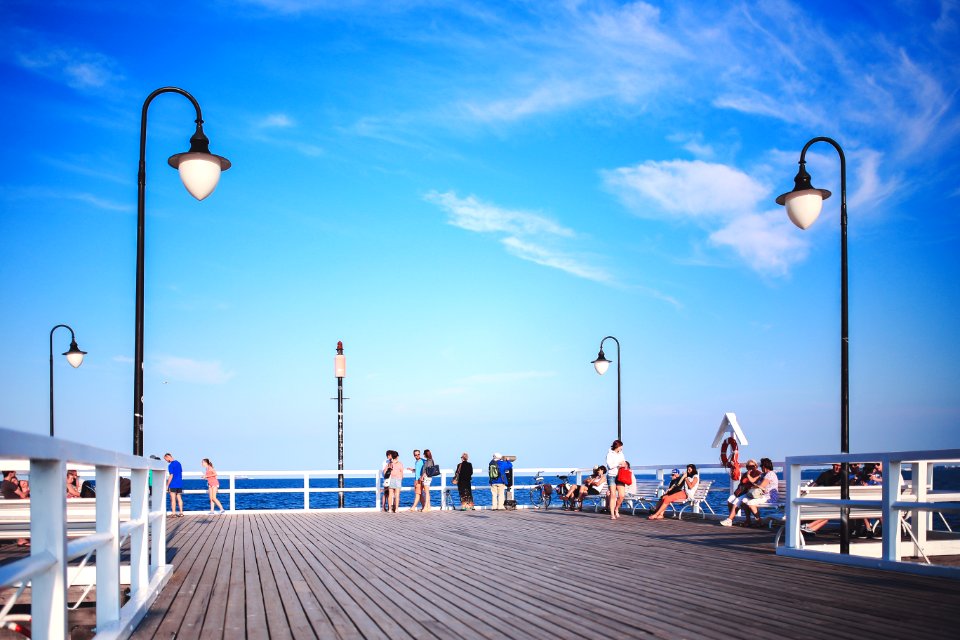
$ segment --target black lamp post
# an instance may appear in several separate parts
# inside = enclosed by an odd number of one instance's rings
[[[144,241],[145,219],[145,155],[148,107],[154,98],[163,93],[177,93],[189,99],[196,111],[196,130],[191,138],[189,151],[171,156],[168,161],[170,166],[178,169],[184,186],[197,200],[202,200],[212,193],[218,183],[221,172],[230,168],[231,164],[228,159],[209,153],[209,141],[203,132],[201,108],[195,98],[183,89],[172,87],[163,87],[152,92],[143,103],[141,120],[138,181],[138,217],[137,240],[134,385],[133,435],[133,454],[143,456],[143,350],[144,320]]]
[[[342,341],[338,341],[335,359],[335,377],[337,378],[338,388],[338,469],[341,473],[338,474],[338,488],[344,489],[344,476],[342,472],[344,468],[343,437],[343,380],[346,374],[346,367]],[[342,490],[338,494],[338,508],[344,508],[344,494]]]
[[[842,455],[849,453],[849,396],[848,271],[847,235],[846,180],[845,156],[839,144],[829,137],[815,137],[806,143],[801,151],[798,173],[795,178],[795,186],[793,190],[778,197],[775,202],[785,206],[792,222],[801,229],[807,229],[818,217],[822,208],[822,202],[831,195],[830,191],[812,187],[810,177],[805,168],[805,155],[809,147],[818,142],[826,142],[833,146],[839,154],[841,194],[840,215],[841,237],[841,370],[840,393],[841,410],[840,421],[840,446]],[[849,509],[844,507],[841,511],[841,554],[848,554],[850,541],[849,530]],[[849,464],[844,460],[841,473],[841,499],[849,500]]]
[[[88,352],[80,350],[76,342],[74,332],[68,325],[62,324],[58,324],[51,329],[50,334],[49,381],[50,409],[49,414],[50,432],[50,436],[54,437],[54,378],[53,355],[53,335],[57,328],[65,328],[69,330],[71,334],[71,342],[69,350],[63,353],[70,365],[74,368],[78,368],[82,363],[84,355]]]
[[[608,339],[614,340],[617,346],[617,391],[618,395],[617,404],[617,439],[622,441],[621,410],[621,400],[620,345],[618,340],[612,336],[607,336],[601,341],[599,353],[597,359],[592,362],[598,374],[603,375],[607,370],[611,362],[605,358],[603,347],[603,343]]]

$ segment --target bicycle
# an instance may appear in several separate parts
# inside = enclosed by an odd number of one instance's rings
[[[534,479],[534,485],[530,490],[530,502],[533,507],[538,509],[542,508],[545,509],[549,508],[553,492],[553,488],[551,484],[545,481],[542,474],[542,471],[538,471]]]
[[[542,508],[545,509],[549,508],[554,493],[557,492],[566,507],[566,501],[564,497],[569,489],[569,485],[567,481],[570,476],[564,475],[560,475],[556,476],[560,482],[556,487],[545,481],[542,471],[538,471],[534,479],[534,485],[530,490],[530,501],[532,506],[538,509]]]

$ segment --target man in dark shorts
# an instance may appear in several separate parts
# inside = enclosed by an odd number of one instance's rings
[[[170,500],[171,510],[173,517],[183,517],[182,484],[182,465],[169,453],[164,454],[164,460],[168,462],[167,489],[170,494]],[[176,507],[179,503],[180,511],[178,515]]]

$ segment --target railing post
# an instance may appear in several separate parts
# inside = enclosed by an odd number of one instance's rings
[[[229,476],[230,483],[229,498],[229,509],[231,512],[235,511],[235,501],[236,477],[236,473],[230,473]]]
[[[155,491],[151,496],[151,510],[160,512],[158,517],[148,521],[150,534],[151,554],[150,553],[151,562],[150,573],[151,577],[162,567],[166,565],[166,532],[165,493],[163,489],[166,485],[166,470],[153,473]],[[138,476],[133,476],[132,483],[137,481]]]
[[[149,585],[148,561],[149,563],[148,543],[149,509],[147,490],[147,469],[131,469],[131,522],[143,522],[143,525],[134,529],[131,533],[130,540],[130,560],[131,594],[146,593]],[[158,486],[161,490],[165,488],[165,477],[164,484]]]
[[[902,482],[901,469],[901,460],[885,460],[883,469],[884,479],[882,486],[882,502],[883,523],[882,552],[884,560],[893,561],[899,561],[901,557],[900,542],[901,537],[900,520],[901,511],[892,508],[893,503],[899,500]],[[917,490],[916,480],[918,475],[914,473],[914,490]],[[915,463],[914,469],[918,468]]]
[[[304,473],[304,510],[309,512],[310,508],[310,500],[309,473]]]
[[[794,501],[799,495],[802,471],[801,465],[790,464],[788,459],[785,463],[785,489],[787,493],[786,520],[786,536],[785,547],[793,549],[799,548],[800,539],[800,506]]]
[[[375,485],[374,498],[375,502],[374,507],[378,509],[382,509],[381,479],[381,475],[379,473],[375,473]]]
[[[447,506],[446,499],[446,473],[444,470],[441,474],[441,484],[440,488],[441,494],[441,502],[440,506],[441,510],[445,510]]]
[[[101,533],[109,533],[111,537],[109,542],[104,543],[96,550],[96,582],[97,586],[96,609],[96,622],[98,629],[120,620],[120,556],[119,533],[119,477],[117,467],[97,465],[96,470],[96,532]]]
[[[66,510],[65,483],[66,466],[63,461],[35,460],[31,461],[30,477],[31,485],[31,555],[51,555],[56,562],[53,566],[32,578],[31,591],[32,635],[36,638],[63,639],[67,636],[66,604],[67,576],[65,521]]]
[[[911,513],[913,530],[916,541],[914,555],[919,555],[919,548],[926,543],[928,531],[931,527],[934,512],[925,510],[915,510]],[[912,480],[913,490],[917,503],[925,503],[927,499],[928,479],[928,470],[933,466],[926,461],[917,461],[912,464]],[[888,472],[885,468],[883,471],[885,476]]]

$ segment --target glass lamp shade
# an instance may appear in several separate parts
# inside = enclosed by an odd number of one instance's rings
[[[230,168],[231,164],[226,158],[212,154],[200,152],[188,152],[171,156],[168,162],[171,166],[178,169],[182,182],[190,194],[198,200],[203,200],[215,190],[222,172]]]
[[[604,355],[602,351],[601,351],[596,360],[591,363],[594,365],[596,371],[599,375],[603,375],[608,369],[611,361],[607,360]]]
[[[346,369],[345,356],[341,354],[335,356],[335,377],[340,378],[344,378],[346,374]]]
[[[807,190],[789,192],[782,197],[789,218],[799,228],[804,230],[811,226],[817,219],[822,209],[823,200],[829,196],[830,192],[825,190],[812,188]]]
[[[74,368],[78,368],[82,363],[87,352],[80,350],[75,341],[71,343],[70,350],[62,354],[65,356],[69,364]]]

